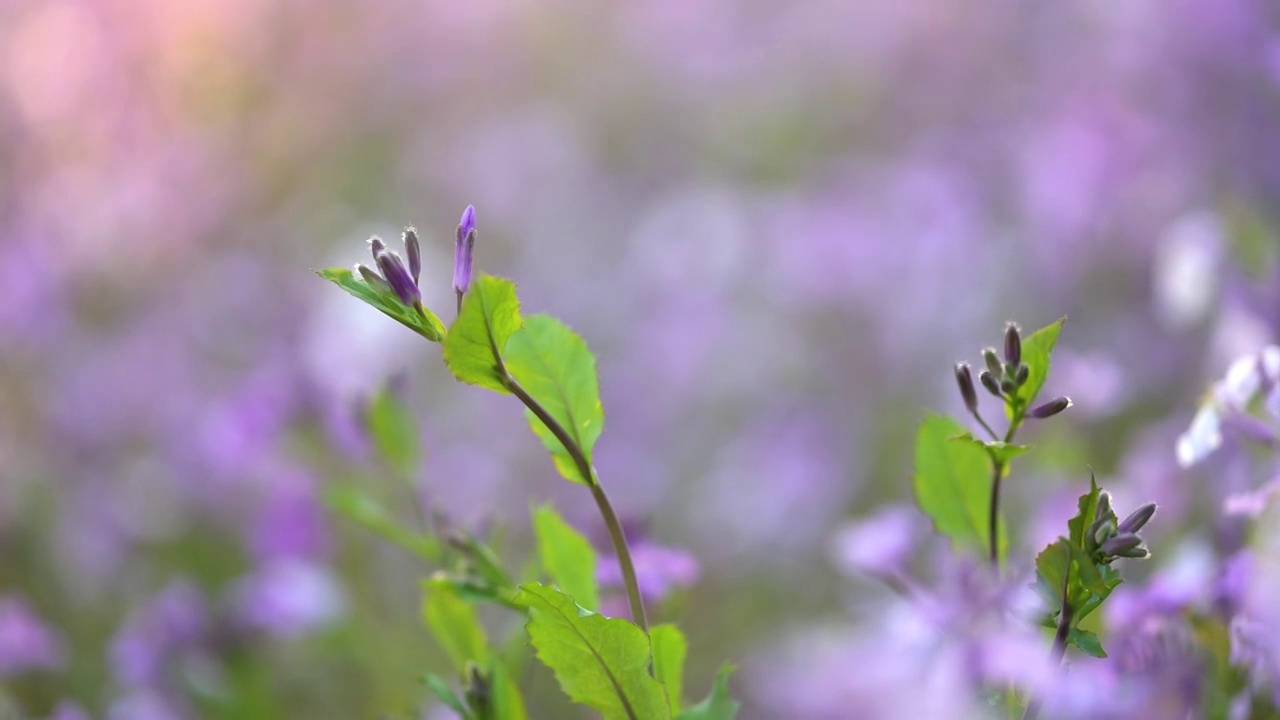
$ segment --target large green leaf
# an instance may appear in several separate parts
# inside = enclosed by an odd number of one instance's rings
[[[683,679],[683,669],[687,651],[687,644],[684,636],[675,624],[659,624],[651,627],[649,632],[652,651],[654,676],[664,687],[670,708],[674,712],[678,712],[682,705]]]
[[[676,720],[733,720],[739,708],[739,703],[732,699],[728,691],[727,680],[735,668],[730,665],[724,665],[720,670],[714,682],[712,689],[707,697],[697,704],[689,707],[677,714]]]
[[[423,584],[423,617],[426,625],[449,657],[460,676],[466,673],[468,662],[473,662],[483,667],[488,663],[490,653],[486,634],[479,620],[475,607],[460,596],[450,584],[436,580],[425,580]]]
[[[663,720],[671,716],[662,686],[648,673],[651,657],[649,639],[640,628],[628,621],[592,613],[577,606],[569,595],[538,583],[525,583],[514,600],[528,608],[530,615],[526,628],[539,659],[553,671],[563,691],[574,701],[588,706],[600,712],[606,720]]]
[[[421,456],[421,444],[417,422],[411,409],[396,397],[392,389],[388,388],[376,393],[368,403],[365,416],[368,431],[379,457],[403,476],[409,476],[416,468]]]
[[[404,305],[392,291],[375,288],[366,283],[351,270],[346,268],[329,268],[315,272],[321,277],[331,281],[353,296],[362,300],[392,318],[418,332],[431,341],[438,342],[444,339],[446,331],[444,325],[434,313],[424,307],[421,316],[412,308]]]
[[[533,527],[537,541],[539,558],[544,569],[561,591],[571,595],[579,606],[593,611],[598,608],[598,591],[596,579],[597,555],[589,540],[569,524],[548,504],[536,509],[533,514]]]
[[[508,371],[524,388],[563,428],[589,461],[595,443],[603,431],[604,413],[600,398],[594,357],[583,339],[556,318],[543,314],[527,317],[522,329],[511,337],[506,346],[505,357]],[[531,427],[551,453],[557,469],[569,480],[590,485],[594,478],[584,476],[558,438],[531,411],[527,415]]]
[[[465,299],[459,317],[449,329],[444,341],[443,356],[447,365],[456,378],[462,381],[502,393],[508,393],[502,368],[505,348],[509,339],[521,326],[520,306],[514,283],[508,280],[482,274],[472,285]]]
[[[952,418],[929,413],[917,432],[915,450],[915,471],[913,483],[918,505],[933,521],[938,531],[952,540],[956,545],[974,548],[983,551],[989,547],[988,522],[992,476],[991,462],[986,450],[978,443],[954,439],[966,434],[966,429]],[[1000,520],[999,554],[1003,557],[1008,541],[1008,535]]]
[[[1023,340],[1021,347],[1022,362],[1028,365],[1029,370],[1026,382],[1018,389],[1016,397],[1024,409],[1031,408],[1047,379],[1051,362],[1051,356],[1062,328],[1067,318],[1063,317],[1039,330]]]

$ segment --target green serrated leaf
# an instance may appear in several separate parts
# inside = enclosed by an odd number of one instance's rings
[[[443,351],[444,361],[456,378],[464,382],[503,393],[509,393],[502,370],[504,351],[509,339],[521,326],[520,306],[514,283],[505,279],[483,274],[472,285],[463,303],[461,312],[445,337]]]
[[[351,485],[333,485],[326,488],[323,495],[324,502],[334,512],[351,520],[382,537],[400,546],[416,556],[432,563],[438,563],[442,557],[442,550],[437,539],[432,536],[419,534],[402,526],[391,517],[384,507],[359,488]]]
[[[381,291],[368,285],[349,268],[329,268],[315,272],[321,277],[331,281],[356,298],[360,299],[392,318],[418,332],[433,342],[440,342],[445,336],[445,329],[443,324],[435,314],[425,307],[421,316],[412,308],[405,306],[392,291]]]
[[[1062,328],[1067,318],[1063,317],[1023,339],[1021,346],[1022,362],[1028,365],[1029,370],[1027,380],[1017,391],[1016,398],[1023,408],[1031,408],[1047,379],[1051,362],[1051,356]]]
[[[479,620],[475,607],[460,596],[450,584],[435,579],[423,580],[423,616],[425,624],[449,657],[460,675],[465,674],[468,661],[484,666],[489,661],[489,650],[487,636]]]
[[[1107,656],[1101,645],[1100,640],[1095,633],[1077,628],[1071,628],[1067,639],[1068,643],[1075,646],[1085,653],[1096,658],[1106,658]]]
[[[427,688],[443,703],[465,720],[474,720],[474,716],[446,680],[433,673],[427,673],[422,679]]]
[[[676,720],[734,720],[740,704],[730,697],[727,684],[728,678],[736,669],[731,665],[724,665],[719,671],[708,696],[697,704],[689,707],[679,713]]]
[[[970,431],[949,439],[956,442],[969,442],[982,448],[994,461],[1005,464],[1030,449],[1031,446],[1012,444],[1001,441],[988,441],[975,437]]]
[[[930,414],[921,425],[916,435],[914,487],[917,503],[932,520],[938,531],[949,538],[958,546],[970,547],[985,552],[989,545],[988,528],[992,469],[987,452],[977,443],[951,441],[966,432],[963,426],[949,417]],[[999,555],[1003,558],[1008,542],[1008,533],[1004,530],[1002,517],[1000,521]]]
[[[406,476],[416,469],[421,456],[421,445],[417,422],[411,409],[397,398],[389,388],[375,394],[367,406],[365,417],[368,430],[379,457],[398,472]]]
[[[599,395],[595,359],[584,340],[556,318],[542,313],[525,318],[524,328],[512,335],[506,346],[505,357],[508,371],[524,388],[565,430],[589,461],[595,444],[604,429],[604,414]],[[588,485],[594,482],[593,478],[584,476],[558,438],[531,412],[526,412],[531,427],[549,451],[558,470],[566,479]]]
[[[1096,517],[1100,491],[1092,470],[1090,474],[1091,487],[1089,492],[1081,496],[1078,500],[1078,513],[1068,521],[1069,534],[1070,540],[1073,545],[1082,549],[1086,547],[1084,533],[1094,521]]]
[[[537,540],[539,557],[544,569],[560,590],[572,596],[579,606],[593,611],[598,608],[598,591],[596,579],[597,556],[589,540],[569,524],[548,504],[536,509],[533,514],[533,527]]]
[[[661,624],[650,627],[650,639],[653,657],[654,677],[664,686],[671,712],[678,712],[682,705],[683,679],[683,669],[687,651],[687,643],[681,631],[674,624]]]
[[[641,629],[627,620],[602,616],[577,607],[571,596],[539,583],[525,583],[514,600],[528,608],[531,620],[525,625],[538,658],[553,671],[563,691],[575,702],[584,704],[600,712],[606,720],[662,720],[671,717],[663,687],[648,673],[651,657],[649,639]]]

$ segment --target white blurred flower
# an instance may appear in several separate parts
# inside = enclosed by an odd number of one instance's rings
[[[1177,458],[1180,466],[1187,469],[1203,460],[1219,448],[1222,443],[1221,425],[1217,407],[1211,402],[1206,402],[1197,412],[1188,430],[1179,436],[1177,443]]]

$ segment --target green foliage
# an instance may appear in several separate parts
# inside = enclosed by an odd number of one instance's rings
[[[400,474],[407,477],[416,469],[421,457],[421,445],[417,421],[409,407],[398,399],[388,387],[375,395],[368,404],[365,416],[367,428],[379,457]]]
[[[486,633],[480,623],[474,606],[460,596],[449,584],[433,580],[425,580],[423,584],[423,617],[426,625],[448,656],[460,675],[465,673],[470,662],[483,666],[488,664],[490,654]]]
[[[346,268],[329,268],[315,272],[321,277],[331,281],[353,296],[362,300],[397,321],[434,342],[440,342],[445,338],[446,332],[444,325],[434,313],[424,307],[421,315],[415,309],[405,306],[391,290],[380,290],[369,285],[351,270]]]
[[[729,694],[727,682],[729,677],[735,669],[732,665],[724,665],[719,671],[710,692],[706,698],[697,704],[683,710],[676,716],[676,720],[734,720],[740,704],[733,700]]]
[[[491,664],[490,679],[493,690],[492,707],[493,711],[491,720],[526,720],[528,716],[519,687],[511,673],[505,664],[496,660]]]
[[[1011,444],[1001,441],[985,441],[976,437],[972,433],[966,432],[959,436],[951,438],[954,442],[969,442],[982,448],[994,462],[1006,465],[1014,458],[1029,450],[1031,446]]]
[[[1025,409],[1030,407],[1045,384],[1050,369],[1051,357],[1061,330],[1067,318],[1063,317],[1023,339],[1021,347],[1022,362],[1028,365],[1029,371],[1026,382],[1017,390],[1015,401],[1021,408]]]
[[[326,488],[323,497],[325,504],[334,512],[349,519],[428,562],[440,562],[442,551],[439,541],[434,536],[422,535],[405,528],[392,518],[385,508],[361,489],[353,485],[335,484]]]
[[[1068,643],[1095,657],[1106,657],[1097,635],[1077,629],[1078,623],[1098,608],[1121,582],[1119,575],[1110,565],[1096,562],[1087,551],[1085,534],[1096,517],[1101,493],[1095,479],[1091,477],[1091,490],[1078,499],[1078,514],[1068,522],[1069,537],[1061,537],[1042,551],[1036,560],[1037,578],[1036,586],[1049,608],[1042,622],[1046,626],[1055,627],[1062,610],[1064,587],[1071,621]],[[1115,522],[1115,514],[1111,511],[1106,517]]]
[[[533,527],[537,541],[539,558],[544,569],[561,591],[571,596],[579,606],[592,611],[598,608],[598,592],[596,580],[597,554],[587,538],[571,526],[548,504],[536,509],[533,514]]]
[[[521,327],[520,305],[513,282],[482,273],[473,284],[463,303],[461,312],[444,339],[443,355],[445,363],[458,380],[502,393],[508,393],[504,368],[503,354],[509,338]]]
[[[423,678],[423,682],[428,688],[439,700],[465,720],[474,720],[475,716],[461,699],[457,695],[453,689],[445,679],[433,673],[428,673]]]
[[[604,414],[600,398],[594,357],[583,339],[562,322],[548,315],[538,314],[526,318],[522,329],[509,338],[504,355],[508,371],[533,398],[559,423],[590,462],[592,450],[603,429]],[[595,483],[593,477],[584,476],[560,441],[532,412],[526,412],[530,426],[551,453],[557,469],[566,479],[588,485]]]
[[[650,628],[649,634],[652,651],[654,676],[664,687],[670,708],[677,712],[682,706],[683,678],[683,669],[687,651],[687,644],[684,636],[676,625],[670,624],[660,624]]]
[[[606,720],[660,720],[672,717],[663,688],[648,672],[651,658],[649,639],[641,629],[627,620],[602,616],[578,607],[571,596],[539,583],[524,583],[514,601],[528,608],[530,615],[526,628],[539,659],[553,671],[563,691],[574,701],[588,706],[600,712]]]
[[[952,540],[955,545],[984,550],[989,542],[988,531],[992,470],[987,450],[981,444],[956,439],[968,434],[964,427],[949,417],[929,413],[917,432],[915,450],[915,471],[913,483],[918,504],[931,519],[939,532]],[[1007,544],[1007,532],[1000,528],[1000,555],[1004,554]]]

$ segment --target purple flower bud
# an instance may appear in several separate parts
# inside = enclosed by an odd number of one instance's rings
[[[472,276],[473,251],[476,234],[475,211],[474,206],[468,205],[462,215],[456,233],[455,256],[453,282],[454,291],[460,296],[468,291]]]
[[[1120,533],[1135,533],[1145,525],[1155,514],[1157,507],[1155,503],[1147,503],[1135,511],[1122,521],[1118,529]]]
[[[992,347],[988,347],[983,349],[982,353],[985,365],[993,377],[999,377],[1003,375],[1003,368],[1001,363],[998,358],[996,350]]]
[[[1014,382],[1016,386],[1020,387],[1025,384],[1029,377],[1029,366],[1024,363],[1018,365],[1014,375]]]
[[[1120,557],[1134,559],[1144,559],[1150,556],[1150,552],[1146,547],[1140,546],[1115,553],[1116,557]]]
[[[387,250],[387,246],[380,237],[375,235],[368,240],[375,263],[378,255]]]
[[[374,270],[363,264],[357,264],[356,269],[365,282],[376,291],[381,292],[386,291],[392,288],[383,277],[377,274]]]
[[[420,282],[421,266],[421,260],[419,240],[414,227],[410,226],[404,229],[403,236],[403,242],[405,249],[410,272],[416,285]]]
[[[1116,534],[1103,543],[1100,548],[1103,554],[1107,556],[1117,556],[1134,549],[1138,547],[1142,544],[1142,538],[1132,533]]]
[[[420,293],[416,284],[406,269],[399,255],[391,251],[385,250],[376,256],[378,266],[383,276],[404,305],[414,305],[420,301]]]
[[[1015,367],[1021,363],[1021,341],[1019,328],[1016,323],[1009,322],[1006,327],[1005,334],[1004,354],[1006,362]]]
[[[1041,405],[1035,408],[1031,411],[1030,416],[1037,419],[1045,419],[1051,417],[1060,413],[1072,405],[1071,400],[1065,396],[1060,396]]]
[[[1007,395],[1012,396],[1016,393],[1017,388],[1012,378],[1006,378],[1000,382],[1000,389]]]
[[[955,367],[955,376],[965,405],[970,412],[977,412],[978,400],[970,369],[969,363],[965,362],[960,362]]]
[[[1112,514],[1112,499],[1110,493],[1104,490],[1099,495],[1095,515],[1095,519],[1108,519]]]
[[[999,398],[1003,397],[999,384],[997,383],[993,374],[989,371],[984,371],[979,374],[979,379],[982,385],[993,395]]]

